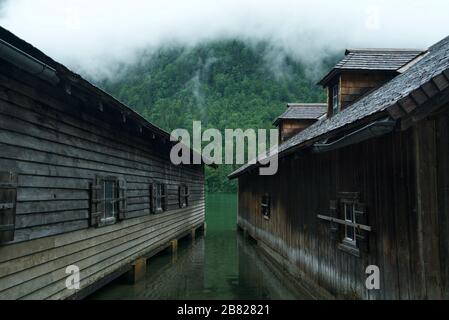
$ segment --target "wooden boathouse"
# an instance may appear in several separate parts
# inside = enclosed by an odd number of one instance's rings
[[[304,283],[322,288],[336,297],[364,299],[449,299],[449,37],[425,50],[366,49],[347,50],[344,59],[332,69],[320,83],[328,91],[327,114],[283,140],[278,152],[279,170],[275,176],[261,176],[256,165],[245,165],[231,174],[229,178],[238,179],[238,225],[266,251],[271,258]],[[378,266],[380,287],[366,288],[367,266]],[[305,123],[298,112],[297,122]]]
[[[129,108],[5,29],[0,28],[0,299],[51,299],[82,298],[109,281],[130,270],[144,269],[145,258],[167,247],[169,243],[176,245],[176,240],[202,226],[205,218],[204,199],[204,165],[172,165],[169,155],[172,145],[169,134],[148,122]],[[66,285],[67,267],[75,265],[80,271],[80,289],[68,289]]]

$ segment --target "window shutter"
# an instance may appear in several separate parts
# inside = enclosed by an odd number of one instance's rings
[[[127,193],[126,180],[122,179],[118,180],[118,219],[123,221],[126,217],[127,207]]]
[[[329,213],[330,217],[335,218],[339,218],[338,215],[339,201],[337,200],[331,200],[330,203],[329,209]],[[337,223],[333,222],[331,222],[330,225],[331,236],[333,240],[337,240],[338,238],[338,234],[339,228]]]
[[[150,209],[152,214],[155,214],[156,212],[156,184],[152,183],[151,185],[150,183]]]
[[[179,207],[182,208],[182,188],[181,184],[178,188],[178,199]]]
[[[271,217],[271,197],[268,195],[266,195],[266,202],[267,207],[266,209],[267,215],[270,219]]]
[[[90,222],[91,226],[98,226],[100,221],[100,217],[104,214],[104,201],[102,193],[101,195],[102,187],[102,179],[98,176],[96,176],[93,183],[92,182],[91,193],[91,211]]]
[[[354,213],[355,215],[356,223],[368,226],[368,219],[366,211],[366,206],[362,203],[356,202],[355,205],[355,209]],[[364,230],[357,229],[356,232],[356,239],[360,250],[364,252],[368,252],[369,248],[368,244],[369,236],[368,232]]]
[[[17,174],[10,172],[0,172],[0,243],[8,242],[14,240],[15,220],[16,209],[17,189]]]
[[[162,199],[162,206],[164,211],[168,210],[167,209],[168,199],[167,189],[167,185],[165,184],[163,184],[162,187],[162,189],[164,197]]]

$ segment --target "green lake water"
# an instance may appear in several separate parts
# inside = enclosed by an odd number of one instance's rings
[[[146,277],[137,284],[131,285],[125,283],[119,279],[109,284],[88,298],[91,299],[237,299],[308,299],[312,298],[305,292],[297,288],[292,288],[288,281],[268,267],[256,246],[236,231],[237,199],[235,195],[220,194],[206,195],[206,210],[207,232],[206,236],[198,235],[194,242],[189,240],[180,241],[176,260],[174,261],[169,253],[162,253],[150,259],[148,263]]]

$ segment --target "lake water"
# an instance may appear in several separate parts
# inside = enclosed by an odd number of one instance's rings
[[[205,237],[198,235],[194,242],[188,240],[179,242],[177,258],[174,262],[169,253],[159,254],[148,261],[146,278],[134,285],[125,284],[123,281],[117,280],[106,286],[92,295],[89,299],[241,299],[308,299],[312,298],[305,292],[298,288],[292,288],[289,281],[268,267],[265,260],[255,245],[236,231],[237,199],[235,195],[220,194],[206,195],[207,233]]]

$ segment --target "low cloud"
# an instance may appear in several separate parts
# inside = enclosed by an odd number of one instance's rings
[[[94,78],[110,77],[120,65],[135,64],[143,52],[149,52],[162,46],[178,45],[193,46],[204,41],[226,39],[236,39],[252,41],[269,41],[274,50],[305,63],[313,64],[345,47],[426,47],[448,35],[449,23],[447,16],[449,2],[441,0],[413,1],[409,0],[386,1],[382,0],[355,1],[345,0],[336,1],[242,0],[213,1],[209,0],[157,0],[149,1],[129,0],[125,1],[111,0],[0,0],[0,24],[53,57],[77,71]]]

